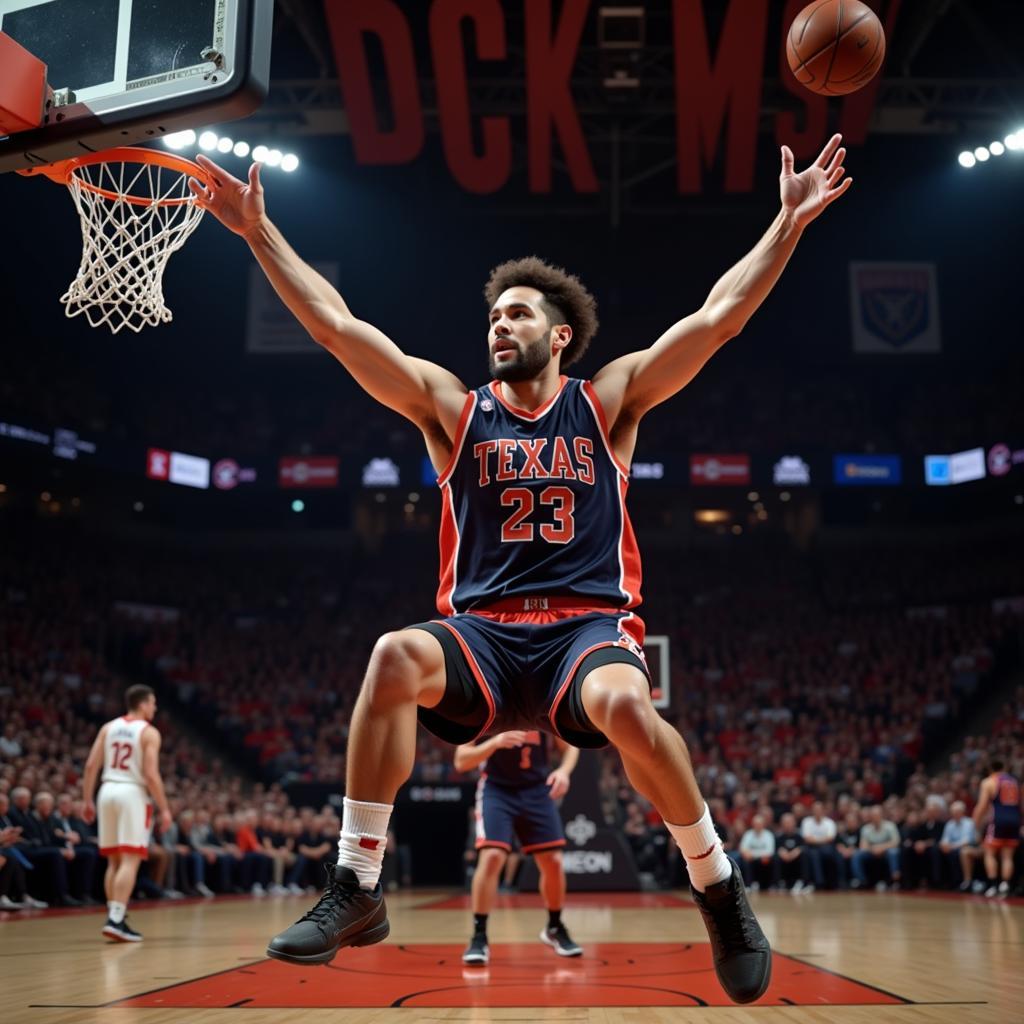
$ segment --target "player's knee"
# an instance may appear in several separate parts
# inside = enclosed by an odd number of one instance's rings
[[[593,723],[615,743],[654,745],[660,719],[651,702],[647,681],[639,671],[632,673],[624,673],[609,682],[591,675],[584,683],[583,696],[584,706]]]
[[[499,874],[505,861],[506,855],[504,851],[493,847],[486,847],[479,850],[477,869],[487,875],[495,875]]]
[[[422,653],[417,646],[417,638],[411,635],[412,631],[388,632],[380,637],[374,647],[364,685],[371,703],[377,707],[388,707],[417,699],[421,679],[423,674]]]
[[[563,855],[561,850],[552,850],[539,854],[535,855],[538,868],[542,873],[549,872],[561,872],[563,865]]]

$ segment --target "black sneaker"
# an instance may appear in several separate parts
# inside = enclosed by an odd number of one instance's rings
[[[582,955],[583,949],[571,939],[564,925],[560,925],[554,928],[545,928],[540,934],[540,940],[547,945],[552,947],[561,957],[574,957]]]
[[[738,867],[731,861],[732,871],[728,879],[710,886],[702,894],[691,887],[694,900],[701,913],[711,941],[714,965],[720,983],[732,1002],[743,1004],[757,1000],[768,988],[771,972],[771,948],[748,902]]]
[[[390,930],[382,888],[379,883],[372,891],[362,889],[356,875],[349,867],[327,868],[327,885],[317,904],[297,922],[273,938],[266,951],[269,957],[300,965],[328,964],[342,946],[365,946],[380,942],[388,936]]]
[[[466,964],[483,966],[488,964],[489,960],[489,947],[485,935],[478,934],[474,934],[470,942],[462,956],[462,961]]]
[[[143,940],[143,936],[132,928],[124,918],[119,924],[114,922],[108,918],[102,930],[102,934],[106,937],[118,942],[139,942]]]

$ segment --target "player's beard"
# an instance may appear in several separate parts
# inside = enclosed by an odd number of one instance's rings
[[[535,342],[523,345],[517,349],[515,357],[497,362],[493,351],[489,356],[489,372],[494,379],[504,382],[517,383],[534,379],[546,368],[550,360],[549,339],[545,337]]]

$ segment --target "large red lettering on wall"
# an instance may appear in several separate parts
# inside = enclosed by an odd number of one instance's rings
[[[508,117],[484,117],[481,122],[482,152],[478,155],[474,152],[465,57],[462,47],[460,21],[471,19],[475,27],[477,56],[483,60],[500,60],[506,57],[504,18],[499,0],[435,0],[430,13],[430,33],[436,81],[442,143],[447,164],[456,180],[469,192],[492,193],[506,184],[511,168],[512,147]]]
[[[705,169],[713,164],[726,113],[729,113],[724,184],[726,192],[749,191],[753,186],[755,148],[761,97],[767,11],[767,0],[747,0],[729,5],[716,54],[712,59],[701,0],[673,0],[673,31],[675,66],[678,178],[679,192],[692,193],[701,191],[702,161]]]
[[[344,100],[357,161],[366,164],[395,164],[408,162],[418,156],[424,141],[423,120],[411,34],[406,18],[393,0],[376,0],[372,3],[362,3],[357,0],[325,0],[325,11],[335,55],[341,92]],[[379,37],[384,54],[388,88],[394,123],[390,130],[383,130],[378,123],[363,38],[366,33]]]
[[[552,180],[552,135],[559,137],[572,183],[577,193],[598,191],[598,183],[569,86],[569,82],[589,6],[589,0],[564,0],[559,21],[552,36],[551,23],[551,0],[524,0],[526,17],[526,64],[529,184],[533,192],[550,192]]]

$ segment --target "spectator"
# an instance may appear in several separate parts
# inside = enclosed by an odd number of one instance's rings
[[[781,830],[776,836],[776,850],[779,884],[797,894],[804,891],[812,892],[815,886],[809,881],[808,866],[803,839],[797,830],[795,814],[788,812],[782,815],[780,821]]]
[[[92,896],[97,863],[99,859],[98,846],[92,845],[84,841],[82,833],[75,827],[75,820],[72,813],[73,801],[70,793],[60,793],[54,810],[51,796],[49,805],[51,810],[47,823],[52,830],[55,839],[63,844],[65,850],[70,850],[73,855],[70,865],[71,887],[85,905],[97,905],[98,901]],[[87,828],[84,821],[79,821],[82,827]]]
[[[953,802],[950,808],[951,816],[945,823],[939,843],[939,851],[945,862],[948,875],[961,892],[968,892],[972,887],[975,860],[978,856],[977,839],[973,819],[966,815],[966,807],[963,801],[958,800]]]
[[[260,826],[256,831],[264,852],[272,859],[272,884],[270,892],[275,895],[283,894],[288,891],[284,884],[285,874],[295,861],[296,857],[294,840],[285,834],[281,818],[271,812],[265,812]]]
[[[776,856],[776,842],[774,834],[765,827],[764,815],[756,814],[751,818],[751,827],[744,832],[740,841],[738,853],[734,857],[739,865],[745,884],[754,891],[764,888],[769,889],[774,884],[777,867]]]
[[[942,887],[942,861],[939,845],[945,823],[940,818],[941,805],[930,798],[926,804],[923,818],[919,819],[916,825],[908,830],[909,845],[903,846],[902,863],[903,880],[905,888],[914,889],[926,881],[931,889],[938,889]]]
[[[11,791],[12,805],[8,812],[13,824],[21,828],[21,850],[31,863],[34,870],[29,877],[30,888],[35,890],[34,895],[44,892],[53,894],[55,903],[60,906],[80,906],[81,902],[69,894],[67,861],[74,858],[73,852],[67,851],[56,845],[56,839],[43,824],[37,813],[29,808],[31,793],[27,787],[19,786]],[[36,795],[46,795],[52,803],[52,797],[48,793]]]
[[[265,852],[256,832],[256,825],[259,819],[258,811],[253,810],[239,811],[235,818],[235,841],[241,854],[241,862],[238,869],[241,887],[257,896],[264,896],[271,883],[273,864],[273,858]]]
[[[859,811],[851,809],[844,816],[842,826],[837,829],[836,843],[837,863],[839,874],[838,883],[841,888],[853,887],[857,888],[860,884],[853,875],[852,864],[853,858],[860,847],[860,834],[861,828]]]
[[[860,830],[859,848],[852,858],[853,883],[851,887],[857,888],[868,884],[869,876],[877,876],[876,890],[884,892],[889,885],[898,886],[901,878],[900,865],[900,849],[902,840],[897,826],[891,821],[883,818],[882,809],[878,804],[868,809],[868,818]]]
[[[801,836],[803,840],[811,878],[816,888],[824,888],[827,879],[830,888],[838,888],[840,879],[840,871],[835,844],[837,832],[835,821],[825,814],[825,808],[822,801],[815,801],[812,805],[812,812],[801,821]]]

